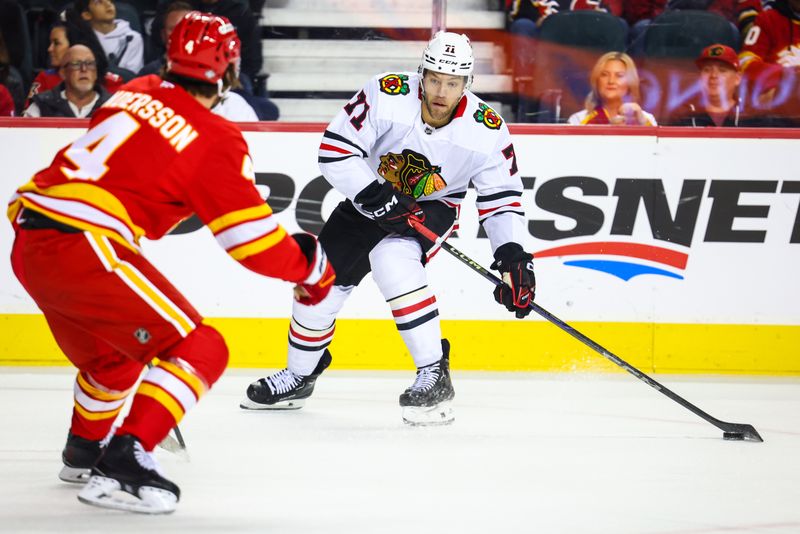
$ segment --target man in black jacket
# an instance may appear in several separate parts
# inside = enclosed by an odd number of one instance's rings
[[[83,118],[89,116],[109,98],[109,93],[98,83],[97,66],[94,54],[86,45],[73,45],[66,53],[59,71],[64,81],[53,89],[34,96],[30,105],[24,112],[24,116],[31,117],[64,117]]]
[[[700,72],[700,83],[702,94],[700,101],[691,103],[686,108],[679,110],[665,121],[661,125],[684,126],[744,126],[738,94],[742,78],[737,53],[730,47],[720,44],[712,44],[704,49],[695,62]]]

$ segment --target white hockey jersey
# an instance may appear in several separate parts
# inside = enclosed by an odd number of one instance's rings
[[[491,242],[492,250],[507,242],[524,243],[527,233],[521,198],[523,187],[518,171],[517,159],[507,126],[499,115],[471,92],[467,90],[456,108],[453,120],[443,127],[434,128],[425,124],[421,116],[421,76],[416,73],[382,73],[372,79],[337,115],[325,131],[319,152],[320,169],[327,180],[350,200],[375,180],[391,182],[395,188],[419,200],[439,200],[455,208],[465,197],[471,181],[476,189],[479,218]]]

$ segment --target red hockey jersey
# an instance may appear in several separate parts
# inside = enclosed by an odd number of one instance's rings
[[[73,143],[58,152],[49,168],[40,171],[12,197],[8,212],[12,222],[23,205],[71,226],[104,235],[137,252],[140,238],[158,239],[194,212],[213,232],[218,243],[235,259],[256,272],[294,282],[303,281],[311,271],[308,262],[296,243],[277,222],[254,186],[254,171],[247,145],[236,125],[208,111],[183,89],[152,75],[134,80],[121,88],[92,117],[89,130]]]
[[[763,76],[764,89],[769,89],[777,85],[780,81],[784,68],[795,68],[800,67],[800,21],[784,13],[778,9],[770,9],[760,13],[746,34],[740,56],[743,71],[749,78],[758,78]]]

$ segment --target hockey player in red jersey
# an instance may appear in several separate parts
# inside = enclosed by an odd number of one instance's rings
[[[311,306],[325,297],[335,277],[317,238],[309,234],[289,236],[256,190],[249,150],[237,126],[209,111],[237,78],[241,45],[232,25],[225,18],[191,12],[178,24],[169,42],[167,75],[141,77],[125,85],[93,115],[88,132],[57,153],[50,167],[39,172],[12,197],[8,212],[16,233],[11,260],[16,276],[41,309],[58,344],[79,371],[74,386],[75,399],[72,421],[63,455],[62,479],[77,482],[89,480],[78,498],[84,503],[145,513],[173,512],[179,497],[179,488],[161,474],[149,453],[222,374],[229,358],[226,343],[169,281],[142,256],[140,238],[158,239],[193,212],[205,223],[228,254],[254,272],[300,284],[304,304]],[[105,447],[104,441],[130,393],[133,397],[130,411]],[[153,361],[138,387],[133,389],[146,364]],[[114,496],[119,490],[131,494],[123,500]]]
[[[493,266],[501,271],[507,283],[496,288],[495,299],[521,318],[529,313],[535,285],[532,257],[521,245],[527,234],[521,200],[523,188],[509,131],[499,114],[469,91],[474,61],[469,39],[464,35],[440,31],[426,46],[418,73],[386,73],[376,76],[343,108],[325,131],[319,151],[320,168],[328,181],[348,198],[332,212],[319,236],[337,272],[336,285],[317,307],[295,302],[289,333],[288,368],[250,384],[241,407],[248,409],[298,409],[312,393],[316,379],[332,361],[328,348],[334,333],[336,316],[353,289],[370,272],[389,306],[399,332],[417,367],[416,381],[400,395],[403,418],[409,424],[443,424],[454,420],[451,404],[454,394],[449,371],[450,344],[442,338],[435,295],[428,285],[425,266],[438,249],[409,227],[409,219],[420,221],[436,233],[447,237],[455,230],[459,207],[471,182],[476,187],[479,218],[491,242],[495,260]]]

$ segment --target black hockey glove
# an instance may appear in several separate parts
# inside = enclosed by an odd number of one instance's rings
[[[535,279],[533,267],[533,256],[523,250],[521,246],[516,243],[510,242],[498,247],[494,255],[495,261],[491,264],[491,268],[501,271],[504,283],[495,287],[494,292],[494,297],[497,302],[503,305],[510,311],[515,312],[517,318],[524,318],[531,312],[530,303],[535,298]]]
[[[414,237],[417,233],[410,225],[408,221],[412,219],[424,224],[425,214],[414,198],[395,190],[389,182],[379,183],[375,181],[359,193],[354,199],[378,224],[383,230],[410,237]]]

